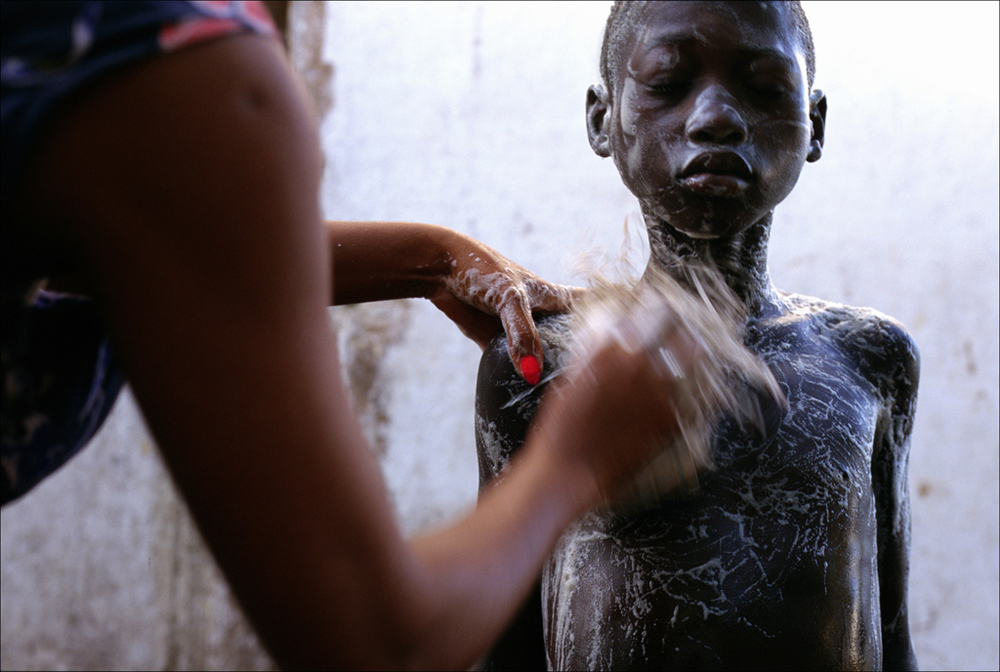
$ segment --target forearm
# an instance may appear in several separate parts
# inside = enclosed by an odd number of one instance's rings
[[[567,525],[597,500],[597,491],[593,484],[571,476],[548,458],[546,446],[537,444],[523,451],[503,480],[483,497],[475,511],[452,527],[413,540],[413,547],[426,572],[427,610],[420,639],[422,646],[413,662],[416,667],[440,666],[467,669],[497,639],[528,597],[552,548]]]
[[[331,295],[333,305],[338,305],[404,298],[430,297],[440,286],[451,270],[453,250],[467,239],[461,234],[441,226],[398,222],[325,222],[333,266]]]
[[[883,449],[873,458],[873,487],[875,494],[878,541],[878,572],[883,651],[883,670],[916,670],[917,665],[908,624],[908,582],[911,526],[907,471],[909,448],[908,428],[913,421],[911,416],[893,418],[897,426],[883,437]],[[898,444],[893,439],[897,437],[902,438]]]
[[[905,622],[900,625],[907,630],[904,636],[896,636],[883,634],[883,665],[882,669],[891,671],[895,670],[910,671],[919,669],[912,643],[908,630],[908,626]]]
[[[533,312],[562,312],[568,310],[575,290],[546,282],[481,242],[449,228],[426,224],[395,222],[324,222],[332,269],[329,302],[335,305],[417,297],[427,298],[460,328],[461,332],[484,348],[500,330],[506,331],[512,359],[519,368],[525,357],[532,356],[536,365],[543,361],[541,342],[533,323]],[[529,366],[528,381],[536,382],[540,371],[537,366]]]
[[[909,563],[909,512],[905,510],[900,515],[900,521],[892,525],[886,525],[879,528],[884,540],[878,554],[881,622],[883,650],[883,670],[914,670],[918,668],[909,628],[907,595]]]

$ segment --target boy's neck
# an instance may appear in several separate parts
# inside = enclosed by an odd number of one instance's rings
[[[659,268],[678,279],[684,278],[679,269],[681,263],[698,263],[710,265],[719,269],[726,283],[746,306],[748,317],[759,319],[774,316],[780,313],[776,291],[771,282],[767,266],[767,251],[773,212],[733,237],[706,239],[697,239],[689,237],[670,226],[659,222],[651,226],[647,216],[647,228],[649,235],[651,251],[648,268]]]

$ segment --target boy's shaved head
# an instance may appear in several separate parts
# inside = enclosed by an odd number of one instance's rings
[[[615,0],[608,18],[602,45],[600,64],[600,73],[609,95],[614,96],[614,84],[618,65],[638,20],[647,3],[647,1]],[[813,85],[815,73],[815,48],[809,23],[801,4],[797,0],[783,3],[790,11],[794,26],[805,55],[807,82],[810,89]]]
[[[608,23],[603,65],[605,84],[588,90],[587,122],[590,144],[599,157],[612,157],[624,183],[641,203],[648,228],[692,238],[727,238],[759,222],[792,191],[805,162],[819,160],[824,136],[826,102],[821,92],[808,89],[810,59],[795,20],[794,2],[627,2],[615,5]]]

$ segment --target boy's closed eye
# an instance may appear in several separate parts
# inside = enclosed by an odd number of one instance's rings
[[[760,59],[751,64],[744,79],[745,87],[754,92],[775,97],[781,97],[796,93],[799,88],[796,84],[793,74],[785,64],[768,59]]]
[[[648,85],[650,90],[654,93],[659,95],[671,97],[678,97],[688,92],[692,86],[691,79],[672,79],[663,81],[659,81]]]
[[[748,90],[757,95],[769,98],[784,98],[788,93],[787,88],[781,84],[769,81],[760,81],[753,79],[749,79],[745,85]]]
[[[638,81],[645,84],[647,90],[656,95],[667,96],[681,96],[691,90],[695,84],[696,76],[695,69],[691,67],[689,63],[681,62],[675,58],[668,65],[661,60],[657,67],[638,73]]]

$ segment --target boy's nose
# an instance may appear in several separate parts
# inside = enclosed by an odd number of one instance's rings
[[[694,107],[687,120],[686,131],[689,140],[698,143],[707,143],[725,145],[734,145],[742,143],[746,138],[747,130],[746,125],[736,106],[736,99],[721,85],[710,85],[701,91],[695,101]]]

